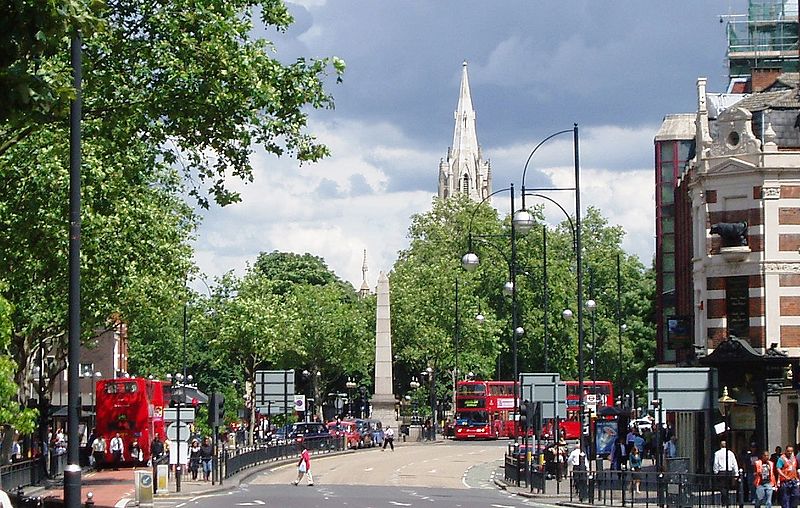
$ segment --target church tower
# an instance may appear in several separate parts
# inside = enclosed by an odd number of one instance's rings
[[[462,64],[462,74],[458,104],[455,113],[455,125],[453,142],[448,151],[447,158],[440,161],[439,168],[439,175],[438,196],[443,199],[459,194],[467,194],[473,201],[481,201],[492,192],[490,163],[482,158],[481,149],[477,139],[476,124],[476,115],[473,107],[469,85],[467,70],[467,61]]]
[[[367,279],[367,270],[368,272],[367,263],[367,253],[365,248],[363,255],[362,272],[362,282],[361,286],[359,290],[359,297],[363,298],[370,295],[370,288]]]

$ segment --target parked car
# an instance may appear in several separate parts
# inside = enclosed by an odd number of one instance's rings
[[[272,432],[269,436],[269,444],[285,444],[290,437],[289,436],[291,432],[292,426],[290,423],[279,428]]]
[[[357,427],[356,422],[352,421],[331,421],[327,425],[330,435],[337,437],[344,437],[347,448],[356,449],[363,446],[361,434]]]
[[[321,440],[330,437],[330,434],[326,425],[318,422],[301,422],[293,424],[289,434],[290,439],[298,441],[306,441]]]
[[[383,434],[382,421],[375,419],[356,419],[357,424],[364,428],[361,432],[364,437],[364,446],[381,446],[383,443]]]

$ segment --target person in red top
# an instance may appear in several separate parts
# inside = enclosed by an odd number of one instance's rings
[[[307,447],[304,442],[300,442],[299,445],[301,449],[301,454],[297,465],[298,469],[298,474],[297,478],[293,483],[296,487],[302,479],[304,474],[306,477],[308,486],[314,486],[312,474],[310,468],[310,455]]]
[[[800,497],[800,489],[798,485],[797,459],[794,455],[794,450],[792,446],[787,446],[784,453],[778,460],[776,466],[782,494],[781,501],[783,508],[790,508],[793,506],[797,506],[796,502]]]
[[[776,486],[776,481],[775,466],[771,460],[768,451],[764,450],[761,454],[760,458],[755,461],[753,470],[755,491],[755,508],[759,508],[763,506],[767,508],[772,508],[772,493]]]

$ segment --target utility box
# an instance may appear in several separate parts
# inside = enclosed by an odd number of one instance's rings
[[[169,492],[169,465],[165,464],[160,464],[156,466],[156,477],[157,493],[161,495],[167,495]]]
[[[135,471],[135,500],[138,506],[153,506],[153,485],[154,479],[151,471],[147,470]]]

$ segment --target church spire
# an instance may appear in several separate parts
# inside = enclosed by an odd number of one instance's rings
[[[477,137],[476,122],[476,114],[473,108],[466,61],[462,65],[461,82],[457,107],[454,114],[455,124],[452,147],[448,150],[447,160],[442,159],[439,166],[439,197],[444,198],[463,193],[468,195],[473,200],[480,201],[491,193],[491,171],[489,162],[483,160]]]
[[[362,298],[367,296],[370,294],[370,290],[369,285],[367,281],[367,273],[368,269],[367,264],[366,248],[363,253],[362,274],[362,284],[359,291],[359,294]]]

